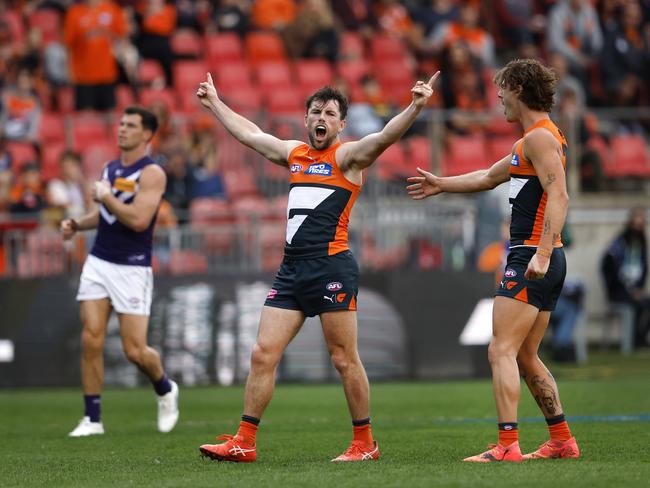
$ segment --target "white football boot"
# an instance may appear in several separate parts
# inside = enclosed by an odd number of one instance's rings
[[[170,380],[172,387],[171,391],[164,395],[158,397],[158,417],[157,422],[158,430],[163,433],[170,432],[175,426],[179,417],[179,411],[178,404],[179,390],[178,386],[175,382]]]
[[[84,416],[81,420],[76,428],[67,435],[70,437],[82,437],[94,435],[100,435],[104,434],[104,430],[102,422],[91,422],[89,416]]]

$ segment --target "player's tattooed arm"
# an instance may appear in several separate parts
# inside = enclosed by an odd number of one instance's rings
[[[556,181],[556,177],[555,173],[551,173],[553,172],[547,174],[547,179],[546,184],[549,185],[550,185]]]

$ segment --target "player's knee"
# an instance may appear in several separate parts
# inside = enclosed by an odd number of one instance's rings
[[[521,350],[517,356],[517,362],[519,369],[521,375],[525,375],[527,371],[532,370],[534,366],[538,359],[538,356],[536,352]]]
[[[330,351],[330,355],[333,366],[341,373],[346,372],[354,363],[353,358],[349,351],[347,351],[343,348],[335,347]]]
[[[260,343],[255,343],[252,349],[251,358],[251,363],[252,367],[259,368],[271,368],[275,367],[278,361],[278,355],[276,354],[269,348],[259,344]]]
[[[93,330],[85,328],[82,333],[82,349],[85,354],[95,354],[102,351],[103,347],[103,343],[104,339],[103,334],[95,332]]]
[[[488,359],[491,364],[499,360],[509,356],[515,356],[516,352],[509,343],[493,339],[490,343],[488,349]]]
[[[125,346],[124,351],[126,358],[132,363],[138,365],[142,362],[142,360],[144,349],[134,345],[129,346]]]

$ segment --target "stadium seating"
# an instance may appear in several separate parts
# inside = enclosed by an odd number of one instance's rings
[[[115,158],[119,155],[119,150],[115,144],[107,141],[102,142],[96,142],[90,145],[88,145],[82,155],[82,166],[83,172],[87,179],[92,181],[100,178],[102,170],[106,163]]]
[[[171,45],[172,51],[177,58],[199,58],[203,57],[204,48],[203,45],[203,40],[201,36],[195,32],[190,30],[180,30],[173,34],[171,38]]]
[[[151,59],[143,59],[140,63],[138,67],[138,80],[140,84],[146,86],[150,86],[155,80],[160,79],[164,79],[165,76],[162,68],[159,62],[155,60]]]
[[[330,85],[333,80],[333,71],[330,63],[322,59],[306,59],[296,61],[295,66],[296,77],[302,94],[310,93],[325,85]]]
[[[173,70],[174,87],[177,94],[181,94],[188,91],[195,93],[200,83],[206,80],[206,75],[208,71],[208,67],[206,63],[202,61],[178,61],[174,63]]]
[[[240,61],[244,55],[244,51],[242,43],[239,36],[234,33],[229,33],[208,34],[206,38],[206,43],[207,61],[211,69],[216,70],[222,69],[230,66],[230,63]]]
[[[339,59],[346,61],[360,61],[366,58],[366,52],[364,42],[360,34],[354,31],[344,31],[340,36]]]
[[[418,167],[427,170],[431,168],[432,154],[432,144],[428,137],[422,136],[412,136],[406,140],[408,151],[408,156],[411,162],[411,167],[414,169]]]
[[[223,178],[226,193],[229,199],[233,200],[233,206],[236,210],[236,215],[243,205],[242,200],[256,201],[261,198],[256,196],[258,193],[253,170],[247,166],[241,165],[238,169],[232,170],[224,171]]]
[[[279,34],[271,31],[254,31],[247,34],[245,40],[245,47],[248,60],[255,65],[261,62],[280,61],[286,61],[287,57],[283,42]]]
[[[6,146],[12,157],[12,168],[15,175],[19,174],[21,168],[26,164],[31,162],[35,163],[38,162],[38,157],[34,146],[28,142],[8,141]]]
[[[66,139],[65,128],[60,115],[54,112],[42,112],[40,118],[38,133],[39,141],[45,145],[50,143],[65,142]]]
[[[449,136],[447,142],[447,148],[444,154],[442,164],[442,172],[444,176],[454,176],[481,169],[487,168],[490,164],[486,158],[486,145],[484,136],[481,134],[476,135],[460,136]]]
[[[635,134],[629,135],[619,135],[612,137],[610,142],[611,152],[611,158],[610,163],[605,168],[605,174],[613,176],[646,177],[650,176],[650,161],[645,141],[642,135]]]
[[[227,201],[223,199],[211,198],[199,198],[192,200],[190,206],[190,221],[193,228],[201,235],[204,249],[210,254],[215,255],[221,255],[229,253],[232,249],[236,237],[234,225],[235,221],[231,208]]]
[[[130,106],[135,104],[135,96],[131,87],[124,85],[118,85],[116,88],[116,110],[120,116],[126,107]]]
[[[282,86],[269,91],[266,97],[267,102],[266,103],[267,110],[272,114],[296,114],[301,117],[304,113],[303,102],[302,98],[298,97],[295,90],[290,87],[286,87]]]
[[[345,60],[339,61],[336,66],[337,73],[342,79],[352,87],[359,85],[365,75],[366,76],[371,71],[369,62],[363,58],[358,60]]]
[[[23,44],[25,40],[25,29],[22,21],[20,15],[17,10],[7,9],[0,16],[0,20],[7,24],[12,37],[12,41],[19,45]]]
[[[293,86],[293,78],[290,66],[287,62],[281,61],[270,61],[268,62],[261,62],[255,66],[255,73],[258,83],[257,87],[262,90],[266,91],[280,87],[284,88]]]
[[[398,37],[387,34],[380,34],[372,37],[370,41],[370,56],[374,63],[382,63],[386,61],[395,62],[406,62],[408,57],[407,51],[405,46],[401,39]]]
[[[184,250],[172,249],[170,254],[169,269],[170,274],[175,275],[195,274],[200,273],[206,273],[208,269],[208,265],[206,256],[200,252]]]
[[[61,37],[61,14],[55,10],[50,8],[34,10],[28,17],[28,25],[30,29],[38,29],[40,32],[42,37],[43,47],[47,47],[50,43],[59,41]]]
[[[221,65],[215,68],[212,74],[218,92],[233,87],[249,87],[252,89],[251,69],[249,64],[245,61],[232,61],[225,65]]]
[[[150,105],[154,101],[163,103],[167,110],[171,112],[175,110],[177,101],[173,92],[169,89],[164,89],[160,90],[156,89],[143,89],[140,93],[140,104],[146,107]]]
[[[105,142],[109,138],[107,123],[101,114],[90,111],[86,111],[74,116],[70,118],[70,126],[72,138],[72,147],[78,152],[82,152],[91,145]]]
[[[487,165],[494,163],[507,156],[512,152],[516,140],[509,136],[502,136],[498,137],[491,137],[487,139],[487,148],[485,162],[487,168]]]
[[[415,165],[408,161],[402,144],[398,142],[391,145],[378,157],[375,164],[377,173],[380,178],[388,180],[396,179],[400,179],[406,176],[412,175],[415,171]]]
[[[41,152],[42,152],[41,171],[42,179],[46,181],[59,176],[59,161],[61,156],[67,147],[65,142],[61,141],[52,141],[42,145]]]

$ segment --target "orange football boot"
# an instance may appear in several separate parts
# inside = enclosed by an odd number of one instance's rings
[[[252,462],[256,461],[256,445],[247,443],[243,437],[238,435],[233,436],[227,434],[223,434],[216,438],[225,441],[224,443],[212,445],[210,444],[201,445],[199,449],[202,454],[214,460],[236,462]]]
[[[353,440],[349,448],[342,454],[331,461],[334,462],[349,462],[366,461],[377,460],[379,457],[379,452],[378,445],[376,441],[371,445],[369,445],[361,441],[355,441]]]
[[[491,444],[487,447],[491,448],[483,453],[473,456],[465,458],[463,461],[468,462],[499,462],[503,461],[510,462],[521,462],[523,459],[518,440],[506,447],[499,444]]]
[[[580,451],[576,441],[575,437],[572,437],[565,441],[553,440],[549,440],[544,443],[535,451],[523,456],[523,460],[538,459],[557,459],[576,458],[580,457]]]

